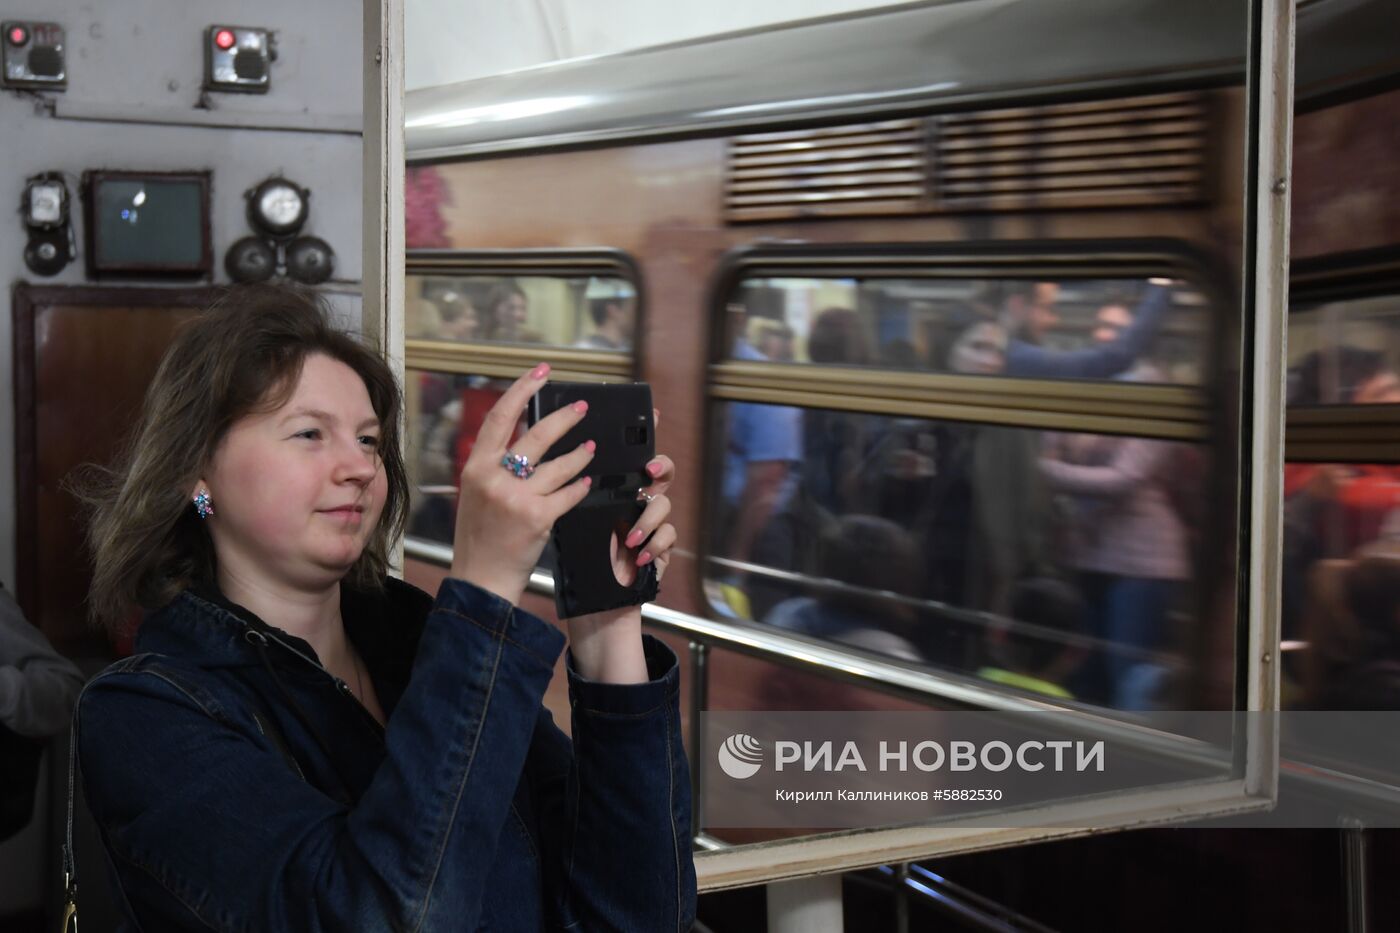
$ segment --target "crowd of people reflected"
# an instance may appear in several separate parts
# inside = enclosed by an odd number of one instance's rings
[[[406,330],[409,338],[451,343],[525,345],[617,352],[630,352],[636,325],[636,295],[631,284],[617,277],[529,277],[463,276],[410,276]],[[414,429],[409,441],[413,492],[408,534],[437,543],[450,543],[455,522],[457,481],[486,415],[511,382],[480,375],[410,371],[407,377],[416,384],[416,409],[411,420]]]
[[[1283,634],[1285,651],[1283,704],[1292,708],[1346,710],[1400,710],[1400,467],[1392,463],[1290,462],[1284,472]],[[1293,313],[1289,340],[1297,349],[1289,374],[1289,408],[1337,411],[1343,406],[1400,404],[1400,376],[1396,365],[1400,350],[1400,295],[1334,303]]]
[[[711,594],[720,611],[904,661],[950,668],[1023,692],[1135,710],[1169,707],[1179,694],[1193,581],[1192,539],[1205,496],[1206,454],[1198,444],[746,403],[727,404],[722,510],[715,523]],[[732,359],[941,372],[973,376],[1195,383],[1199,377],[1205,338],[1200,296],[1160,280],[1075,282],[777,280],[747,284],[728,308]]]

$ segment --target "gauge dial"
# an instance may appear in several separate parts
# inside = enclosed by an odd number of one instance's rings
[[[298,231],[304,223],[308,214],[307,192],[293,182],[280,178],[269,178],[256,187],[250,197],[250,219],[256,227],[275,236],[289,235]]]
[[[302,211],[305,203],[300,191],[289,185],[277,185],[265,189],[258,201],[258,211],[271,227],[288,227],[295,223]]]
[[[63,188],[57,183],[41,183],[33,185],[30,189],[29,206],[29,222],[34,225],[49,226],[59,224],[63,219]]]

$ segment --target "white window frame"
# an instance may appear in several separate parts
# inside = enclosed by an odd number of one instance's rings
[[[1288,280],[1288,184],[1291,149],[1294,12],[1292,0],[1250,0],[1248,85],[1255,160],[1249,186],[1257,195],[1247,222],[1243,295],[1253,311],[1246,329],[1246,365],[1252,361],[1241,421],[1248,437],[1248,540],[1242,542],[1241,589],[1247,601],[1247,640],[1240,710],[1269,712],[1279,709],[1278,665],[1285,359],[1284,349]],[[1041,826],[996,829],[955,823],[833,833],[698,852],[696,866],[701,891],[764,883],[949,854],[1084,835],[1088,826],[1128,828],[1162,825],[1269,808],[1276,801],[1279,763],[1275,716],[1249,716],[1243,737],[1241,776],[1182,787],[1166,787],[1048,806],[1036,812]],[[364,332],[378,342],[400,378],[403,374],[404,330],[403,0],[367,0],[365,7],[364,268]]]

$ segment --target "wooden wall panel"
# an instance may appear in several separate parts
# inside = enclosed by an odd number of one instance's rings
[[[80,463],[109,463],[139,412],[145,391],[178,325],[212,300],[213,289],[34,288],[17,286],[12,304],[15,327],[18,597],[30,621],[39,626],[59,650],[73,657],[102,657],[113,652],[105,635],[88,625],[84,601],[91,572],[76,501],[61,484]]]

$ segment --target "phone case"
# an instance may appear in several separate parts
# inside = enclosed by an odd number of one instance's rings
[[[555,578],[556,611],[563,618],[635,605],[656,599],[659,589],[654,562],[638,570],[632,586],[624,586],[615,579],[610,556],[610,536],[616,531],[621,541],[642,513],[646,504],[638,499],[638,491],[651,482],[645,468],[654,455],[654,428],[650,385],[643,383],[574,383],[550,382],[541,388],[529,405],[528,422],[531,426],[555,410],[583,399],[590,407],[583,419],[548,450],[542,463],[573,450],[590,438],[597,443],[596,455],[582,474],[593,478],[593,485],[585,499],[556,522],[552,535],[558,562]]]

